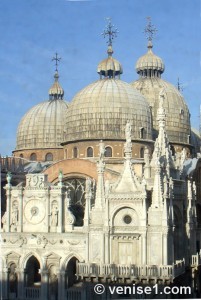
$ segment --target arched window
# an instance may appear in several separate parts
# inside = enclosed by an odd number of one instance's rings
[[[171,150],[173,157],[175,154],[175,149],[173,145],[170,145],[170,150]]]
[[[23,154],[20,154],[20,158],[23,158]]]
[[[76,257],[72,257],[69,261],[66,267],[65,278],[66,276],[65,281],[66,284],[65,288],[69,288],[73,286],[73,284],[78,282],[76,274],[76,264],[78,260]]]
[[[30,160],[32,161],[36,161],[37,160],[37,156],[36,153],[32,153],[30,156]]]
[[[140,158],[144,158],[144,149],[143,146],[140,150]]]
[[[88,147],[87,150],[87,157],[93,157],[93,148],[92,147]]]
[[[143,139],[144,137],[144,128],[142,126],[140,129],[140,138]]]
[[[78,157],[78,149],[79,148],[75,147],[73,149],[73,157],[76,158]]]
[[[51,153],[47,153],[45,157],[45,161],[53,161],[53,154]]]
[[[105,148],[105,157],[112,157],[112,148],[108,146]]]
[[[40,268],[40,264],[38,260],[37,260],[35,256],[31,256],[27,262],[26,268],[27,272],[27,279],[26,284],[28,287],[32,287],[38,285],[40,285],[41,280],[41,276],[39,272]]]

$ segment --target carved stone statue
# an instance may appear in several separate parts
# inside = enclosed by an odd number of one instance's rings
[[[54,204],[52,208],[51,215],[51,225],[53,226],[57,226],[58,224],[58,209],[56,205]]]
[[[76,219],[72,212],[71,213],[70,206],[71,204],[70,203],[71,201],[69,193],[69,190],[67,190],[66,199],[66,214],[65,221],[65,225],[71,225],[75,224]]]
[[[130,143],[131,141],[131,125],[129,120],[128,120],[125,127],[125,131],[126,141]]]
[[[11,182],[12,176],[11,172],[8,172],[6,177],[8,185],[9,185],[9,187]]]
[[[104,158],[105,150],[105,146],[103,142],[102,143],[102,139],[99,144],[99,156],[100,160]]]
[[[18,222],[18,207],[16,206],[14,206],[12,211],[11,218],[11,225],[15,225],[16,226]]]

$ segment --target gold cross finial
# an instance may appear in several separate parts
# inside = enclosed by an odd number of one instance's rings
[[[104,39],[107,35],[108,36],[108,40],[107,42],[108,46],[112,46],[112,40],[116,37],[118,32],[116,27],[115,29],[113,24],[112,26],[111,20],[110,16],[109,18],[106,18],[106,19],[108,23],[106,26],[106,27],[102,34],[104,37]]]
[[[61,57],[58,57],[58,53],[56,51],[55,55],[56,56],[52,58],[52,61],[55,61],[55,68],[56,66],[55,71],[57,74],[58,72],[58,63],[61,59]]]
[[[157,30],[155,26],[153,26],[153,24],[151,22],[151,17],[147,17],[147,24],[144,31],[145,34],[147,39],[151,42],[153,39],[153,38],[156,34]]]

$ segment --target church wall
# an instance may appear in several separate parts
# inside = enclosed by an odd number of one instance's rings
[[[96,165],[95,163],[88,160],[74,159],[69,159],[67,160],[63,160],[59,162],[54,164],[45,170],[43,173],[48,175],[48,181],[52,183],[56,183],[58,180],[58,175],[60,171],[61,169],[62,171],[64,179],[65,178],[71,176],[71,177],[75,176],[88,177],[95,178],[93,179],[97,180],[97,172]]]
[[[70,158],[68,159],[74,158],[74,149],[76,146],[78,150],[77,157],[78,158],[83,158],[87,157],[87,149],[88,147],[92,147],[94,152],[93,157],[98,157],[99,153],[99,141],[80,141],[82,142],[77,142],[66,145],[64,145],[64,148],[65,158]],[[125,141],[104,141],[105,147],[109,147],[108,146],[112,148],[112,158],[120,158],[124,157],[124,145]],[[151,151],[153,148],[153,142],[149,141],[143,142],[143,140],[140,141],[137,141],[133,143],[132,156],[134,158],[140,158],[141,155],[140,150],[146,146],[150,148]]]
[[[62,148],[56,148],[58,149],[52,148],[46,149],[42,148],[44,149],[40,148],[42,149],[30,149],[32,150],[27,149],[15,151],[13,151],[13,155],[16,157],[23,157],[24,159],[31,160],[31,154],[35,153],[37,158],[36,160],[39,161],[45,161],[46,159],[46,154],[51,153],[52,153],[53,157],[53,161],[55,161],[62,160],[64,157],[64,153]]]

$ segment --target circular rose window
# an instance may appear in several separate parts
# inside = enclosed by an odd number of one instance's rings
[[[132,219],[130,215],[125,215],[123,218],[123,220],[126,224],[130,224],[132,221]]]

